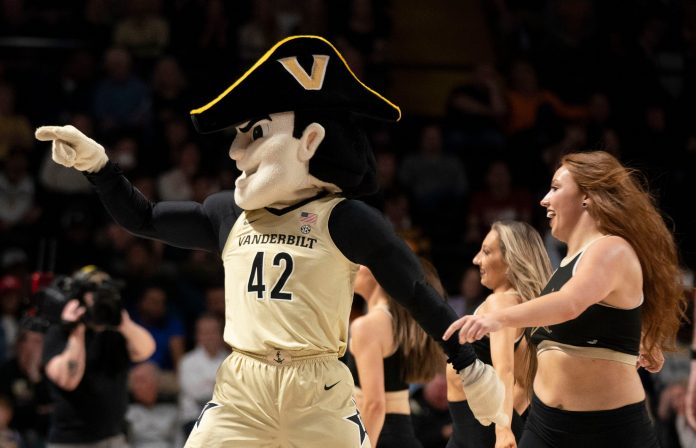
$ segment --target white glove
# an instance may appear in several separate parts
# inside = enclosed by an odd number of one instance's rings
[[[91,173],[98,172],[106,165],[108,158],[103,147],[99,144],[85,135],[72,125],[65,126],[44,126],[37,129],[34,136],[41,141],[52,141],[52,158],[55,162],[68,168],[73,167],[80,171],[85,171]]]
[[[509,423],[509,418],[504,412],[503,407],[503,403],[505,395],[505,387],[498,377],[493,367],[477,359],[473,364],[458,372],[461,379],[469,406],[477,420],[484,426],[488,426],[492,423],[498,425],[507,426]]]

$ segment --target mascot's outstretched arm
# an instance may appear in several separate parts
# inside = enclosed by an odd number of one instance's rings
[[[468,344],[460,345],[455,337],[443,342],[441,336],[447,328],[446,323],[457,319],[457,315],[426,282],[421,266],[414,254],[400,238],[396,236],[390,226],[376,210],[359,201],[347,200],[336,206],[329,220],[329,231],[335,244],[347,258],[356,263],[367,266],[387,293],[408,310],[421,327],[442,346],[449,359],[461,377],[469,405],[477,419],[484,425],[494,423],[506,426],[508,418],[500,406],[504,396],[504,387],[493,368],[477,359],[472,347]]]
[[[72,126],[46,126],[38,128],[35,134],[37,139],[43,141],[52,141],[52,158],[56,163],[82,171],[94,186],[103,203],[114,220],[133,234],[152,239],[156,239],[177,247],[219,252],[226,239],[232,225],[241,211],[234,203],[232,192],[218,193],[207,198],[203,205],[192,201],[167,201],[154,203],[141,194],[122,174],[118,166],[109,161],[103,147]]]

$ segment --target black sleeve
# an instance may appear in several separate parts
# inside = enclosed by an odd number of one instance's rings
[[[202,204],[191,201],[169,201],[153,203],[141,194],[125,177],[117,165],[110,162],[97,173],[85,173],[107,210],[115,221],[133,234],[147,238],[156,239],[177,247],[221,252],[232,225],[241,212],[234,202],[233,193],[228,191],[213,194]]]
[[[472,363],[477,358],[470,344],[460,345],[455,336],[444,342],[441,337],[450,324],[457,319],[457,315],[435,290],[426,283],[423,271],[417,258],[403,241],[394,232],[391,227],[377,211],[364,203],[354,200],[347,200],[340,203],[335,207],[329,220],[329,232],[335,244],[349,260],[368,267],[384,290],[399,303],[404,306],[423,329],[435,340],[440,343],[457,372]]]

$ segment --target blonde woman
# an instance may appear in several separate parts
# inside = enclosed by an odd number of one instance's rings
[[[504,409],[509,419],[509,425],[482,426],[474,417],[468,405],[456,372],[448,367],[448,399],[453,421],[453,433],[447,448],[507,448],[514,447],[521,436],[524,423],[521,417],[529,403],[527,388],[531,381],[535,360],[532,353],[528,352],[523,328],[505,328],[475,342],[474,347],[479,358],[483,361],[493,365],[505,386]],[[473,314],[485,313],[502,309],[525,302],[537,296],[550,276],[551,271],[550,264],[542,239],[536,230],[526,223],[514,221],[498,222],[493,224],[472,262],[480,269],[482,285],[493,291]]]
[[[353,321],[350,328],[349,356],[347,362],[355,382],[355,396],[362,419],[371,440],[378,448],[417,448],[422,446],[415,435],[411,421],[409,399],[409,383],[425,383],[444,369],[445,361],[444,354],[435,341],[426,334],[409,314],[384,291],[367,268],[362,265],[356,277],[355,292],[365,298],[368,308],[367,313]],[[421,259],[427,283],[444,297],[444,291],[434,268],[429,262]]]
[[[631,170],[624,167],[610,154],[600,151],[565,155],[551,182],[551,188],[540,204],[546,208],[553,236],[567,244],[568,253],[538,298],[525,303],[475,316],[465,316],[454,323],[443,336],[447,339],[459,329],[459,342],[478,340],[486,334],[507,328],[534,327],[531,340],[537,348],[538,366],[533,385],[534,393],[520,447],[593,447],[657,447],[658,443],[645,406],[645,392],[635,366],[642,366],[651,371],[660,370],[663,361],[662,350],[672,348],[685,305],[680,283],[675,243],[651,197]]]

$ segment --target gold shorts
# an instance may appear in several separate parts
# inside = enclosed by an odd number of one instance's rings
[[[186,448],[242,447],[323,448],[370,448],[370,443],[353,397],[353,380],[348,368],[333,355],[317,355],[305,357],[291,356],[284,351],[267,356],[259,356],[234,352],[222,364],[218,371],[212,400],[205,406],[186,443]]]

